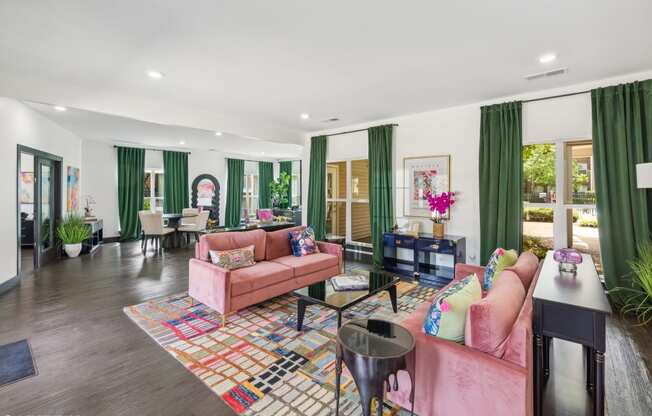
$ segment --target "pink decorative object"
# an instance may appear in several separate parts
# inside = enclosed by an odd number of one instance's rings
[[[259,220],[264,223],[271,222],[273,221],[273,211],[270,209],[259,209],[257,213],[258,217]]]
[[[436,223],[441,223],[445,218],[450,208],[455,202],[454,198],[455,194],[454,192],[444,192],[437,195],[433,195],[432,193],[428,193],[426,196],[430,209],[432,216],[432,220]]]
[[[441,302],[440,307],[441,312],[447,312],[450,310],[450,306],[448,302],[445,300]]]
[[[560,272],[565,273],[570,273],[575,274],[577,270],[577,265],[582,263],[583,259],[581,254],[577,250],[570,248],[563,248],[555,251],[553,255],[553,259],[559,263],[559,268]]]

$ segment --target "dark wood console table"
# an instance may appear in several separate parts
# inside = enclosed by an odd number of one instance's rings
[[[549,342],[553,337],[581,344],[585,349],[587,360],[587,376],[586,385],[593,398],[593,415],[604,416],[604,389],[606,337],[606,318],[612,311],[591,257],[584,254],[582,263],[578,265],[576,276],[559,272],[558,264],[553,258],[553,252],[549,251],[544,261],[533,295],[534,311],[533,320],[534,342],[534,416],[542,416],[542,394],[544,384],[549,374]]]

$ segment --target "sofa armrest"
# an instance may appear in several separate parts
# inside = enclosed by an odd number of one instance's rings
[[[471,274],[475,273],[478,276],[481,286],[483,281],[485,268],[481,266],[474,265],[462,263],[457,263],[455,266],[455,275],[454,280],[459,280]]]
[[[322,241],[317,241],[316,243],[320,252],[337,256],[338,258],[338,263],[341,270],[342,264],[342,246],[338,244],[330,243]]]
[[[420,322],[413,322],[409,331],[416,337],[416,352],[415,413],[428,415],[447,414],[532,415],[531,377],[528,369],[459,344],[421,333],[415,333],[413,328],[416,323],[420,326]],[[407,372],[402,370],[398,372],[399,391],[389,392],[389,399],[405,408],[410,408],[409,394],[412,383]]]
[[[191,297],[219,312],[223,314],[230,312],[230,271],[208,262],[193,258],[189,262],[189,287],[188,292]]]

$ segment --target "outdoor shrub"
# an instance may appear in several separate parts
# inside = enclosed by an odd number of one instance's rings
[[[523,251],[529,251],[536,255],[539,259],[543,259],[546,255],[547,251],[552,249],[542,238],[531,236],[523,235]]]
[[[578,225],[584,227],[598,228],[598,222],[596,217],[594,216],[582,216],[578,221]]]

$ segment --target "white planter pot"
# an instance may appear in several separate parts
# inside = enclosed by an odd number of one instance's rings
[[[80,253],[82,248],[82,244],[80,243],[76,243],[78,244],[64,244],[64,249],[69,258],[73,258],[78,257]]]

